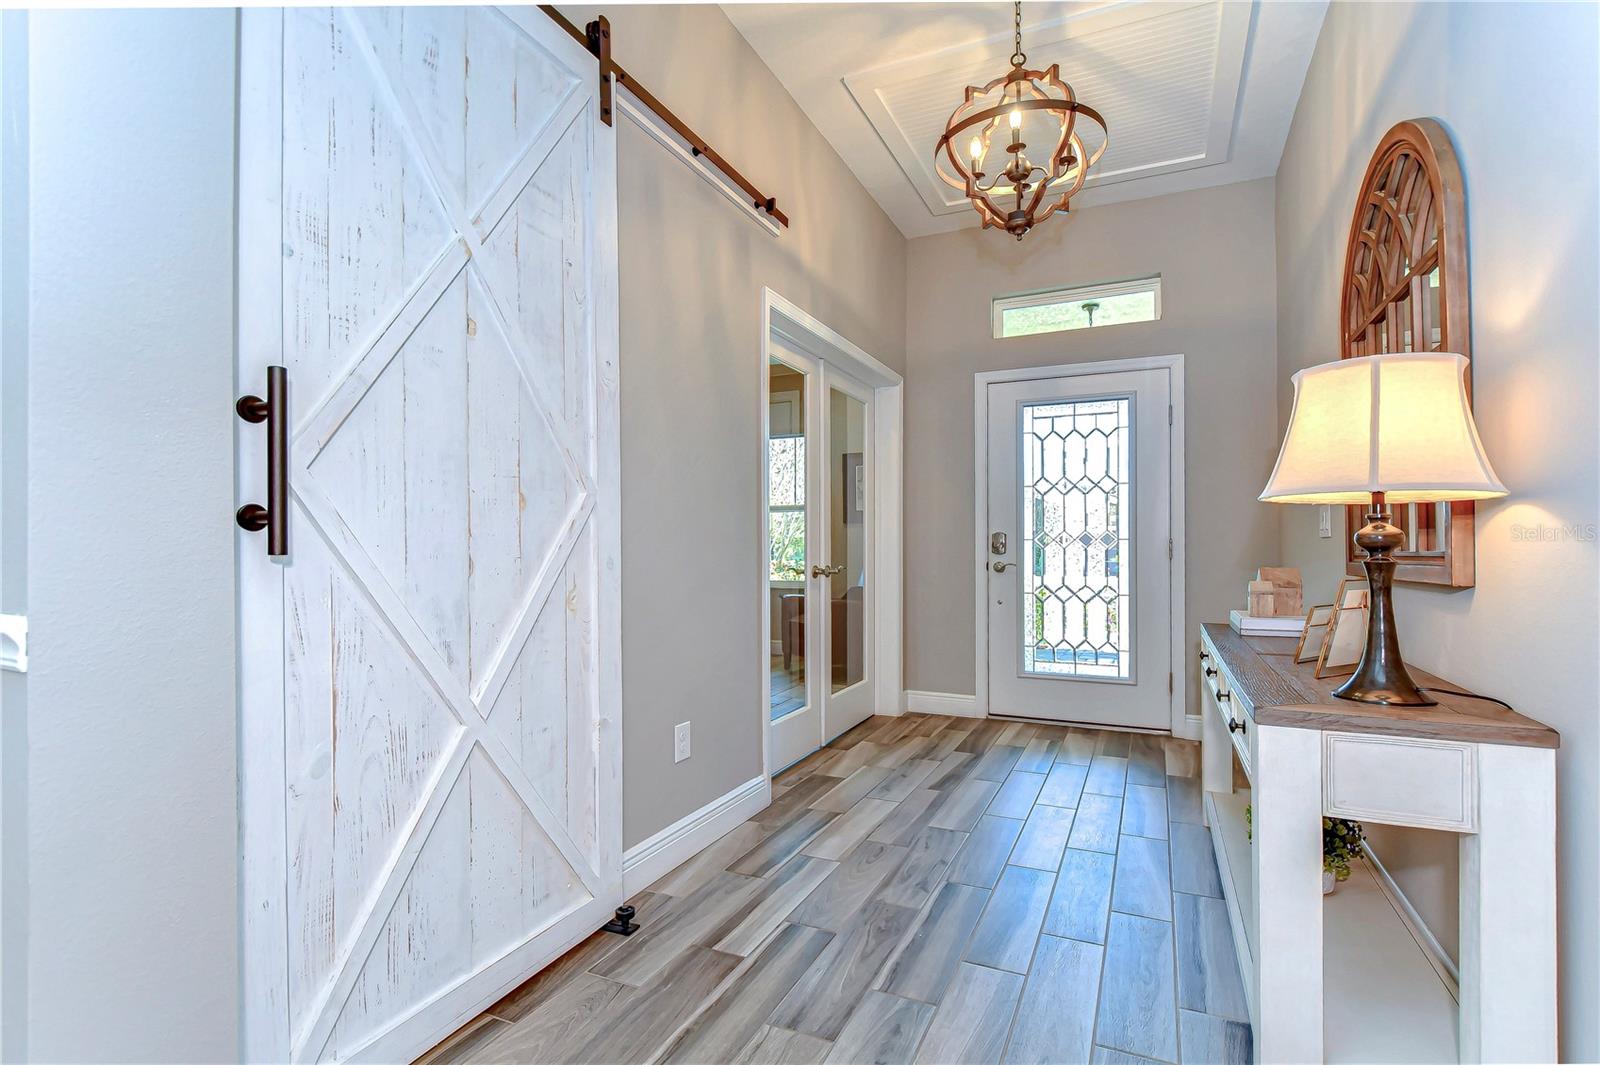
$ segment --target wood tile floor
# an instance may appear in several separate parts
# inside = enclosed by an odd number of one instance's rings
[[[911,715],[870,720],[775,779],[772,805],[633,899],[642,929],[629,939],[598,932],[430,1053],[427,1062],[558,1063],[732,1062],[961,1063],[974,1062],[1247,1063],[1251,1056],[1251,1032],[1210,842],[1200,817],[1195,745],[1183,741],[1076,728]]]

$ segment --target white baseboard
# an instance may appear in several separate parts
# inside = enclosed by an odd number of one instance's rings
[[[986,716],[977,711],[975,695],[907,690],[904,694],[905,708],[907,712],[974,718]]]
[[[623,886],[625,896],[630,897],[665,875],[767,806],[771,797],[771,781],[763,775],[758,775],[627,850],[623,858]]]

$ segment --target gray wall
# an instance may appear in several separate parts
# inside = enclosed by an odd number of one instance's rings
[[[237,843],[232,434],[235,12],[99,11],[30,14],[31,205],[28,409],[28,556],[32,646],[27,729],[27,1057],[39,1061],[226,1061],[238,1057]]]
[[[1600,248],[1596,193],[1600,26],[1594,5],[1394,4],[1334,3],[1327,16],[1278,173],[1276,206],[1280,414],[1287,416],[1292,371],[1336,357],[1338,291],[1354,197],[1371,150],[1394,121],[1421,116],[1439,117],[1451,131],[1467,185],[1475,407],[1484,444],[1511,496],[1477,508],[1477,587],[1454,592],[1407,586],[1396,592],[1396,609],[1408,660],[1479,691],[1504,698],[1563,733],[1558,762],[1562,1029],[1562,1060],[1600,1059],[1600,924],[1597,920],[1597,781],[1600,777],[1595,648],[1600,644],[1600,561],[1592,532],[1600,512],[1595,426]],[[1448,837],[1383,830],[1379,850],[1431,927],[1450,942],[1456,919],[1455,849]],[[1309,587],[1330,588],[1340,573],[1341,543],[1316,537],[1314,507],[1283,507],[1283,560],[1303,568]],[[1587,530],[1587,538],[1519,542],[1518,529],[1536,526]]]
[[[760,401],[762,286],[772,287],[894,369],[904,368],[905,241],[721,11],[713,6],[607,7],[616,60],[778,203],[793,225],[774,239],[625,117],[618,118],[621,277],[623,526],[624,841],[629,847],[760,773],[765,712],[759,692],[768,651],[760,645],[760,475],[764,449]],[[672,727],[683,720],[693,722],[693,756],[673,765]],[[578,26],[594,17],[594,8],[563,8]]]
[[[1202,621],[1215,620],[1243,602],[1245,582],[1257,566],[1277,563],[1277,509],[1255,501],[1271,469],[1277,444],[1274,326],[1273,181],[1267,179],[1122,204],[1089,208],[1043,224],[1020,245],[991,231],[966,230],[914,240],[908,246],[906,433],[906,688],[968,695],[974,691],[973,512],[973,374],[987,370],[1179,353],[1186,356],[1186,625],[1194,642]],[[995,341],[990,329],[991,298],[1039,289],[1162,275],[1162,320]],[[1191,658],[1188,685],[1191,712],[1198,712],[1198,689]]]

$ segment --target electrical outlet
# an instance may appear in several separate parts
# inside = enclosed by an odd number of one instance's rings
[[[1318,511],[1319,515],[1319,536],[1322,538],[1330,538],[1332,535],[1331,524],[1331,505],[1327,504],[1319,505]]]
[[[679,763],[689,758],[691,753],[691,722],[684,722],[676,725],[674,732],[674,763]]]

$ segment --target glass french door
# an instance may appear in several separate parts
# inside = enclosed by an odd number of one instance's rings
[[[767,603],[771,636],[768,651],[770,760],[774,772],[797,761],[872,714],[871,673],[871,555],[874,518],[870,504],[872,390],[804,353],[774,343],[768,369],[766,485]]]
[[[774,346],[768,369],[767,450],[767,600],[771,637],[768,649],[770,760],[774,771],[793,763],[821,745],[821,704],[816,692],[815,669],[811,667],[815,642],[808,620],[815,615],[809,569],[820,538],[814,527],[815,490],[822,468],[814,443],[822,428],[815,394],[821,363],[797,351]]]
[[[871,389],[837,370],[827,372],[827,421],[824,434],[827,457],[826,500],[821,512],[826,531],[825,560],[816,591],[826,602],[824,659],[827,665],[824,701],[824,739],[831,740],[872,715],[873,703],[869,672],[872,594],[870,566],[874,520],[871,504]]]

